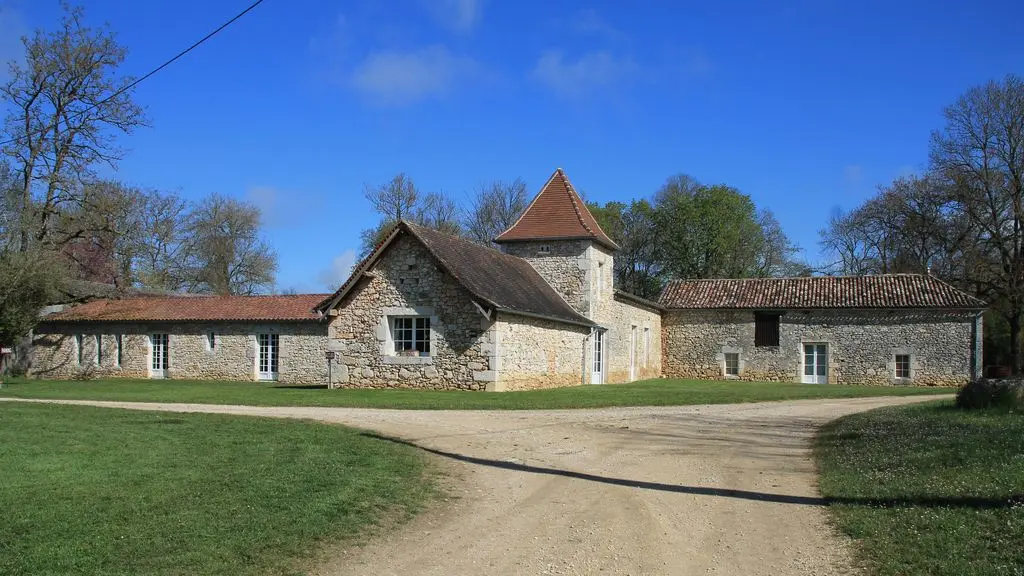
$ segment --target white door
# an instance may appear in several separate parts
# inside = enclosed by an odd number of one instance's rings
[[[636,358],[637,336],[637,326],[631,326],[629,349],[629,377],[630,381],[636,380]]]
[[[261,380],[278,380],[279,353],[279,334],[258,334],[258,378]]]
[[[169,335],[165,333],[161,334],[152,334],[150,342],[151,358],[150,376],[153,378],[166,378],[169,364]]]
[[[803,372],[802,383],[823,384],[828,383],[828,368],[827,345],[807,343],[803,345]]]
[[[595,331],[594,338],[593,362],[591,380],[591,384],[603,384],[604,380],[605,356],[605,333],[602,331]]]

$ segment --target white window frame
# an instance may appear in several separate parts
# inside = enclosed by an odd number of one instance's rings
[[[432,326],[431,317],[424,315],[389,316],[389,322],[391,331],[392,355],[407,357],[430,357],[433,349]],[[399,330],[409,332],[410,339],[399,338]],[[407,321],[411,323],[410,327],[399,328],[396,324]],[[409,342],[410,348],[398,349],[401,342]],[[410,350],[418,351],[414,356],[406,352]],[[416,344],[421,344],[426,350],[419,350]]]
[[[723,355],[723,375],[727,378],[739,378],[741,371],[740,367],[741,365],[741,356],[739,352],[725,352]],[[735,356],[735,372],[730,372],[730,356]]]
[[[643,330],[644,345],[643,352],[643,368],[650,368],[650,349],[651,345],[650,334],[650,327],[645,326]]]
[[[207,331],[205,334],[205,350],[208,352],[215,352],[217,343],[216,335],[215,331]]]
[[[149,373],[151,378],[166,378],[169,370],[170,344],[170,337],[169,333],[164,332],[150,333],[149,342]],[[160,360],[160,366],[157,366],[158,357]]]
[[[894,369],[893,376],[896,380],[907,381],[912,380],[913,374],[913,355],[908,353],[895,353],[893,356]],[[902,357],[906,357],[906,376],[900,376],[900,364],[899,359]]]
[[[102,334],[94,334],[94,344],[95,348],[94,355],[94,366],[101,366],[102,362]]]
[[[117,334],[114,336],[115,354],[115,367],[120,368],[122,364],[123,334]]]
[[[279,377],[281,356],[280,349],[280,335],[274,332],[258,333],[256,339],[256,351],[255,358],[257,379],[263,381],[277,381]]]

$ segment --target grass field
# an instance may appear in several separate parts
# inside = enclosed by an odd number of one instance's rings
[[[119,380],[78,382],[20,380],[6,383],[0,390],[0,396],[31,398],[203,403],[271,406],[331,406],[409,409],[545,409],[710,404],[805,399],[953,393],[951,389],[903,387],[876,387],[779,383],[661,380],[601,386],[581,386],[548,390],[496,393],[418,390],[360,390],[356,389],[328,390],[321,388],[278,386],[260,383],[214,382],[159,380]]]
[[[958,411],[949,401],[870,411],[846,417],[828,425],[820,432],[816,450],[821,473],[820,488],[825,497],[834,500],[830,509],[840,530],[857,539],[859,558],[874,575],[900,575],[973,576],[1002,574],[1020,576],[1024,570],[1024,415],[985,411]]]
[[[315,554],[316,544],[360,537],[373,527],[402,521],[437,493],[431,468],[413,448],[361,435],[357,430],[314,423],[243,417],[151,413],[98,408],[0,403],[0,575],[76,574],[293,574]]]

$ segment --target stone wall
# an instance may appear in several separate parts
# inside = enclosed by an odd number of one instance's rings
[[[804,343],[824,343],[828,346],[828,383],[855,384],[961,385],[969,380],[980,359],[980,350],[972,351],[974,331],[981,338],[980,318],[971,312],[927,310],[921,311],[829,310],[825,311],[788,311],[781,318],[779,347],[754,347],[754,313],[750,311],[720,310],[667,311],[663,319],[664,346],[663,365],[665,377],[724,380],[725,353],[738,353],[740,361],[740,380],[801,382]],[[895,357],[898,353],[911,355],[911,378],[906,380],[895,378]]]
[[[581,385],[584,381],[583,369],[587,342],[590,329],[554,321],[508,314],[499,314],[496,331],[499,354],[497,380],[489,389],[500,391],[534,389]]]
[[[417,388],[482,390],[496,380],[495,322],[487,319],[471,300],[471,296],[458,282],[443,271],[429,253],[418,243],[405,235],[396,239],[389,248],[339,305],[330,324],[330,348],[337,352],[332,376],[337,386],[363,388]],[[391,321],[396,316],[428,316],[431,320],[430,356],[414,357],[400,356],[395,354]]]
[[[619,383],[661,377],[661,315],[659,311],[614,294],[614,260],[612,251],[593,243],[589,248],[585,260],[589,265],[590,317],[603,328],[606,328],[604,345],[606,349],[604,383]],[[631,371],[631,352],[633,356],[633,367]],[[592,360],[593,350],[589,352]]]
[[[592,242],[588,240],[552,240],[550,241],[531,241],[511,242],[503,245],[503,252],[526,259],[561,296],[581,314],[590,315],[590,287],[592,282],[591,273],[592,263],[590,259]],[[541,246],[549,248],[547,252],[541,252]]]
[[[278,381],[282,383],[305,384],[325,384],[327,375],[325,355],[327,347],[327,323],[306,322],[229,323],[225,322],[83,323],[43,323],[36,329],[30,359],[30,372],[34,377],[54,379],[121,378],[147,378],[151,377],[150,334],[165,333],[169,335],[168,378],[179,379],[232,380],[249,381],[257,380],[257,333],[275,333],[279,335],[279,356]],[[76,335],[82,335],[82,364],[78,363]],[[209,349],[207,335],[211,331],[214,335],[214,348]],[[118,361],[117,335],[121,337],[120,365]],[[97,355],[96,336],[100,338],[101,355]]]

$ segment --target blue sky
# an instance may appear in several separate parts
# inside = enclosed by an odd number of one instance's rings
[[[1011,73],[1024,74],[1024,40],[1019,33],[1024,4],[1018,1],[944,2],[794,0],[787,2],[564,2],[461,0],[355,1],[267,0],[260,7],[196,51],[141,85],[135,96],[147,109],[151,125],[122,141],[129,151],[115,176],[132,184],[175,191],[194,199],[213,191],[256,201],[265,211],[268,238],[280,255],[279,288],[322,292],[352,264],[360,230],[376,221],[363,195],[363,185],[380,183],[405,170],[425,191],[442,190],[461,200],[482,181],[523,177],[534,192],[559,165],[590,200],[602,202],[649,196],[672,174],[687,173],[704,182],[734,185],[771,210],[813,263],[818,260],[817,231],[836,207],[852,208],[882,184],[926,165],[929,133],[942,125],[941,110],[971,86]],[[84,3],[90,23],[108,23],[131,52],[123,71],[140,76],[249,4],[247,0],[92,0]],[[17,57],[17,36],[55,21],[60,12],[56,0],[0,0],[0,58]]]

